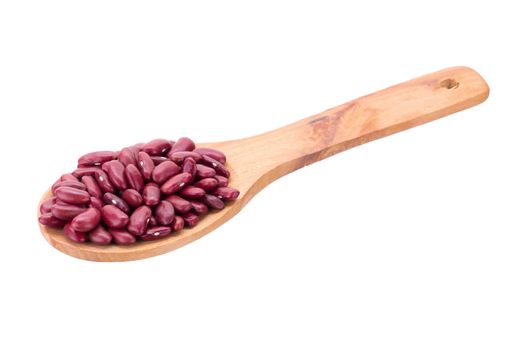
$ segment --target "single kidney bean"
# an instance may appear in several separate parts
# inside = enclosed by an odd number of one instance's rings
[[[90,175],[96,175],[96,174],[100,169],[96,167],[85,167],[83,168],[78,168],[72,173],[75,177],[80,178],[83,176]]]
[[[90,202],[89,207],[94,208],[100,211],[104,205],[104,202],[99,198],[95,197],[91,196],[93,197],[90,197]]]
[[[196,214],[189,212],[190,213],[183,214],[181,215],[184,221],[186,226],[191,227],[195,226],[199,221],[199,216]]]
[[[195,187],[198,187],[203,189],[204,191],[209,192],[213,190],[214,188],[218,186],[218,181],[214,178],[204,178],[195,183],[194,184]]]
[[[180,173],[180,167],[172,161],[168,160],[168,161],[163,162],[155,167],[152,173],[152,177],[153,181],[160,185],[161,185],[165,182],[170,178],[179,173]]]
[[[169,225],[173,220],[175,215],[175,211],[173,205],[168,201],[164,200],[159,203],[155,209],[155,216],[156,220],[159,225],[164,226]]]
[[[87,241],[87,236],[85,232],[81,232],[74,230],[71,223],[69,223],[64,226],[64,232],[66,236],[67,237],[71,240],[78,243],[83,243]]]
[[[162,194],[163,193],[168,195],[176,192],[182,188],[189,182],[190,182],[192,178],[191,174],[185,173],[181,173],[172,177],[164,183],[161,187]]]
[[[166,236],[170,234],[172,230],[171,227],[167,226],[154,226],[156,227],[151,227],[146,230],[146,233],[140,236],[140,239],[146,241],[154,240],[159,239]]]
[[[86,190],[92,197],[101,198],[102,196],[102,192],[96,181],[93,177],[94,176],[87,175],[83,176],[82,176],[81,180],[84,185],[85,185],[86,189]]]
[[[181,189],[178,193],[179,196],[189,199],[195,199],[200,198],[206,194],[206,192],[202,189],[198,187],[197,187],[189,185]]]
[[[82,183],[77,180],[74,181],[68,180],[64,181],[60,181],[55,183],[52,187],[52,192],[54,193],[57,188],[62,187],[70,187],[82,190],[86,190],[86,188],[85,184]]]
[[[185,158],[182,164],[182,172],[188,173],[192,175],[192,181],[195,176],[196,172],[196,163],[194,159],[190,157],[186,158]]]
[[[128,224],[127,228],[129,232],[135,235],[141,235],[145,232],[151,217],[152,213],[151,209],[148,206],[144,205],[136,209],[131,216]]]
[[[128,216],[122,211],[113,205],[106,205],[101,209],[102,219],[106,225],[110,228],[123,228],[128,224],[129,220]]]
[[[157,222],[154,216],[151,216],[148,224],[148,227],[153,227],[158,226],[157,223]]]
[[[88,232],[94,229],[99,224],[101,217],[100,211],[94,208],[90,208],[78,215],[71,221],[71,226],[75,231],[82,232]]]
[[[46,226],[54,228],[62,228],[66,223],[67,225],[67,221],[63,220],[60,219],[56,217],[51,213],[48,212],[43,214],[39,216],[39,223]]]
[[[202,162],[203,164],[213,168],[216,172],[219,175],[224,176],[228,178],[230,177],[230,173],[226,167],[222,164],[213,158],[210,157],[206,155],[202,155]]]
[[[134,208],[138,207],[143,203],[143,199],[139,192],[133,189],[128,189],[122,192],[122,199],[124,199],[130,206]]]
[[[67,203],[72,204],[84,204],[90,202],[90,194],[86,191],[70,187],[60,187],[55,190],[55,194],[57,198]]]
[[[201,215],[205,214],[208,212],[208,208],[207,205],[201,202],[195,201],[190,201],[192,208],[195,212],[196,214]]]
[[[103,192],[113,192],[115,191],[113,186],[110,181],[109,177],[106,172],[101,169],[98,169],[98,170],[95,174],[96,181]]]
[[[156,139],[147,143],[142,146],[142,151],[145,152],[150,155],[154,156],[158,156],[165,153],[170,149],[171,145],[169,141],[164,139]]]
[[[162,156],[152,156],[150,157],[155,165],[158,165],[164,162],[169,160],[169,158]]]
[[[121,162],[117,160],[113,160],[103,164],[103,170],[106,171],[111,182],[114,186],[120,190],[124,190],[128,188],[125,173],[125,167]]]
[[[196,167],[196,171],[197,177],[201,179],[206,178],[211,178],[215,176],[216,175],[216,171],[212,168],[204,165],[202,164],[197,164]]]
[[[144,179],[149,181],[151,178],[152,173],[155,166],[152,159],[150,157],[148,153],[144,152],[139,152],[138,157],[138,162],[139,166],[138,167],[141,172]]]
[[[51,212],[53,216],[61,220],[68,221],[72,220],[72,219],[86,210],[88,209],[86,208],[74,205],[66,204],[61,204],[55,203],[52,208]]]
[[[88,234],[89,238],[89,242],[90,241],[95,244],[100,245],[106,245],[110,244],[112,240],[112,236],[104,227],[99,225],[93,230]]]
[[[51,213],[51,210],[56,201],[56,197],[52,196],[54,197],[51,197],[42,202],[39,209],[41,214],[50,213]]]
[[[125,166],[129,165],[130,164],[137,165],[137,161],[135,153],[129,148],[125,146],[120,152],[118,156],[118,160]]]
[[[109,192],[104,194],[103,199],[103,200],[106,204],[110,204],[114,205],[122,211],[128,215],[130,214],[130,208],[128,204],[121,198],[114,194]]]
[[[171,226],[172,230],[176,232],[182,230],[184,227],[184,219],[180,216],[175,215],[174,219]]]
[[[218,187],[211,193],[216,196],[220,199],[229,201],[234,200],[238,197],[240,192],[237,190],[233,188],[227,187]]]
[[[192,151],[195,149],[195,145],[193,141],[190,139],[186,137],[181,137],[171,148],[171,152]]]
[[[78,180],[73,174],[67,173],[65,174],[64,174],[60,177],[60,181],[78,181]]]
[[[176,195],[172,195],[165,198],[165,199],[171,203],[177,213],[186,213],[190,211],[192,207],[191,203],[185,199],[182,198]]]
[[[117,155],[117,153],[112,151],[100,151],[98,152],[93,152],[86,154],[78,159],[78,164],[79,166],[83,166],[100,165],[105,162],[116,159]]]
[[[154,183],[148,183],[144,188],[143,195],[143,199],[145,204],[149,206],[151,206],[155,205],[159,203],[161,197],[161,193],[160,189],[158,185]]]
[[[215,159],[216,160],[223,164],[225,164],[226,160],[226,157],[224,153],[218,150],[209,148],[197,148],[193,150],[193,151],[202,155],[205,155]]]
[[[223,187],[224,187],[228,186],[229,182],[229,179],[226,177],[219,175],[214,176],[214,177],[218,182],[218,186]]]
[[[144,182],[142,176],[140,172],[135,165],[131,164],[129,164],[126,168],[125,172],[127,180],[131,188],[132,188],[139,192],[139,193],[143,191],[144,186]]]
[[[224,208],[224,204],[222,200],[217,197],[213,195],[205,194],[201,199],[202,202],[210,207],[214,209],[219,209],[219,210]]]
[[[182,152],[177,152],[169,153],[168,156],[169,159],[176,163],[182,163],[184,159],[189,157],[193,158],[196,162],[200,162],[202,160],[202,156],[199,154],[194,152],[184,151],[180,151]]]
[[[109,232],[112,237],[114,242],[119,245],[128,245],[132,244],[136,242],[136,240],[135,236],[131,234],[124,229],[111,229],[110,227]]]

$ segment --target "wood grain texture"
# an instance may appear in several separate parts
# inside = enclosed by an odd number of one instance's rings
[[[52,246],[65,253],[78,258],[95,261],[123,261],[141,259],[165,253],[185,245],[203,236],[227,221],[241,210],[256,193],[278,178],[307,165],[353,147],[445,116],[476,105],[482,102],[488,97],[489,89],[482,77],[472,69],[465,67],[453,67],[420,77],[362,97],[284,127],[260,135],[237,140],[204,144],[198,145],[221,149],[228,157],[227,165],[231,173],[230,185],[240,190],[241,194],[237,200],[229,204],[221,211],[212,213],[204,217],[198,225],[157,241],[141,242],[131,246],[98,246],[91,244],[79,244],[68,240],[61,231],[40,225],[41,232]],[[42,200],[52,195],[49,189],[44,195]]]

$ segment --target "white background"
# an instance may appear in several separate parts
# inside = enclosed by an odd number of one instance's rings
[[[360,349],[523,349],[525,345],[525,187],[523,121],[524,77],[523,12],[510,1],[485,2],[492,5],[456,1],[312,2],[265,1],[257,5],[244,2],[103,1],[2,1],[0,7],[0,99],[1,147],[0,340],[1,349],[262,349],[277,348]],[[78,155],[98,149],[113,149],[158,137],[172,138],[187,135],[200,142],[240,138],[276,128],[372,91],[453,65],[468,65],[481,72],[491,87],[491,95],[483,105],[342,153],[282,178],[260,193],[238,216],[203,239],[172,253],[141,261],[125,263],[95,263],[74,259],[51,248],[39,233],[34,211],[41,194],[60,174],[73,169]]]

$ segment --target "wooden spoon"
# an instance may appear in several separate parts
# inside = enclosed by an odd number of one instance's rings
[[[65,253],[78,258],[96,261],[123,261],[141,259],[165,253],[185,245],[203,236],[227,221],[240,211],[252,197],[273,181],[286,174],[340,152],[359,145],[436,119],[476,105],[482,102],[488,97],[489,89],[482,77],[472,69],[464,67],[453,67],[420,77],[360,98],[278,129],[255,136],[232,141],[218,142],[198,145],[220,149],[228,156],[227,166],[231,172],[230,185],[241,192],[237,200],[229,204],[221,211],[208,214],[193,228],[183,230],[159,241],[141,242],[128,246],[99,246],[92,244],[78,244],[67,239],[61,230],[53,229],[40,225],[41,232],[51,245]],[[44,195],[42,201],[52,195],[49,189]]]

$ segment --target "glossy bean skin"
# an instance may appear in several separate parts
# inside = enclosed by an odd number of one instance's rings
[[[60,177],[60,181],[78,181],[78,180],[73,174],[67,173],[65,174],[64,174]]]
[[[144,152],[139,152],[138,159],[139,166],[138,167],[145,180],[151,180],[152,173],[155,167],[155,166],[152,159],[151,158],[148,153]]]
[[[183,214],[181,215],[185,223],[185,226],[192,227],[196,225],[199,221],[199,217],[197,214],[189,212],[190,213]]]
[[[63,228],[66,223],[67,225],[67,221],[59,219],[60,218],[54,217],[52,213],[48,212],[41,215],[40,215],[38,219],[40,224],[53,228]]]
[[[171,146],[170,142],[168,140],[162,139],[155,139],[147,143],[142,146],[142,151],[152,156],[158,156],[164,154],[170,150]]]
[[[101,219],[101,215],[100,211],[94,208],[90,208],[78,215],[71,221],[71,228],[78,232],[88,232],[92,230],[97,227]]]
[[[213,158],[210,157],[206,155],[202,155],[202,162],[203,164],[213,168],[216,172],[217,174],[228,178],[230,177],[230,173],[228,169],[222,164]]]
[[[94,175],[97,182],[97,183],[103,192],[115,192],[115,190],[113,186],[110,181],[109,177],[106,172],[101,169],[98,169],[96,173]]]
[[[116,228],[116,229],[125,227],[129,221],[129,217],[122,211],[113,205],[106,205],[101,209],[102,218],[103,222],[110,228]]]
[[[169,153],[168,156],[169,159],[178,164],[181,164],[185,158],[191,157],[192,158],[197,162],[201,161],[203,157],[199,154],[195,152],[185,151],[181,151],[183,152],[177,152]]]
[[[185,213],[189,212],[192,208],[192,207],[191,203],[187,200],[180,197],[176,195],[172,195],[167,197],[166,196],[166,200],[171,203],[177,213]]]
[[[207,192],[209,192],[216,188],[218,185],[218,181],[214,178],[204,178],[195,183],[194,184],[195,187],[198,187],[202,189]]]
[[[154,183],[149,183],[144,187],[143,196],[144,204],[151,206],[155,205],[159,203],[161,197],[161,193],[160,189],[158,185]]]
[[[132,164],[131,164],[126,167],[125,173],[129,186],[134,189],[140,193],[143,191],[144,187],[144,182],[141,174],[137,167]]]
[[[136,242],[136,240],[135,236],[129,233],[129,232],[124,229],[109,229],[108,231],[111,235],[113,239],[114,242],[119,245],[128,245],[132,244]]]
[[[51,211],[52,215],[60,220],[69,221],[86,210],[88,209],[86,208],[74,205],[66,204],[61,204],[55,203],[52,208]]]
[[[52,187],[52,192],[54,193],[57,188],[62,187],[70,187],[82,190],[86,190],[86,188],[85,184],[82,183],[77,180],[73,181],[71,180],[67,180],[65,181],[60,181],[55,183]]]
[[[223,187],[224,187],[228,186],[229,182],[229,179],[226,177],[219,175],[214,176],[214,177],[218,182],[218,186]]]
[[[155,167],[152,173],[152,178],[155,183],[161,185],[165,182],[170,178],[180,173],[181,169],[177,164],[169,160],[164,162],[163,162]]]
[[[126,147],[121,150],[119,154],[118,159],[124,166],[125,167],[130,164],[137,165],[137,162],[136,155],[130,148]]]
[[[101,168],[93,167],[85,167],[83,168],[78,168],[72,173],[76,178],[80,178],[87,175],[96,175],[96,174],[100,169]]]
[[[174,152],[188,151],[192,151],[195,149],[195,145],[193,141],[190,139],[186,137],[182,137],[177,140],[173,146],[172,144],[171,151]]]
[[[184,219],[180,216],[176,215],[174,218],[171,227],[174,232],[182,230],[184,227]]]
[[[205,194],[201,199],[201,201],[209,207],[215,209],[219,209],[219,210],[224,208],[224,202],[220,199],[217,197],[213,195]]]
[[[167,195],[172,194],[178,191],[184,187],[187,183],[191,181],[192,177],[191,174],[185,173],[181,173],[172,177],[164,183],[161,187],[161,192]]]
[[[90,202],[89,207],[92,208],[98,209],[100,211],[104,205],[104,203],[102,200],[102,199],[95,197],[91,196],[93,197],[90,197]]]
[[[152,212],[149,206],[143,205],[136,209],[131,216],[128,224],[127,228],[129,232],[135,235],[140,235],[144,234],[147,228],[152,215]]]
[[[215,176],[217,174],[216,173],[215,169],[212,168],[202,164],[197,164],[196,169],[196,173],[197,177],[201,179],[206,178],[211,178]]]
[[[219,199],[224,200],[230,201],[234,200],[239,197],[240,192],[237,190],[233,188],[227,187],[218,187],[211,193],[214,195],[218,197]]]
[[[218,150],[209,148],[197,148],[193,150],[195,151],[193,152],[199,153],[199,154],[208,156],[218,161],[224,165],[226,161],[226,157],[224,153]]]
[[[58,187],[55,191],[56,197],[62,201],[71,204],[85,204],[90,202],[90,196],[87,191],[74,188],[70,187]]]
[[[109,192],[104,194],[103,199],[104,203],[109,204],[111,204],[115,206],[128,215],[130,214],[130,208],[126,201],[114,194]]]
[[[67,237],[71,240],[78,243],[83,243],[87,241],[87,235],[85,232],[81,232],[74,230],[71,223],[69,223],[64,226],[64,232],[66,236]]]
[[[139,237],[141,240],[148,241],[159,239],[164,237],[170,234],[172,231],[171,227],[167,226],[155,226],[147,229],[145,233]]]
[[[197,215],[201,215],[205,214],[209,211],[207,205],[201,202],[195,201],[190,201],[193,210]]]
[[[95,244],[100,245],[108,245],[110,244],[112,240],[112,236],[104,227],[99,225],[94,229],[90,232],[88,234],[89,241]]]
[[[152,162],[153,160],[154,165],[158,165],[164,162],[169,160],[169,158],[162,156],[151,156]]]
[[[92,152],[84,155],[78,159],[78,165],[81,166],[85,166],[100,165],[105,162],[116,159],[117,155],[117,152],[109,151],[99,151],[97,152]]]
[[[159,203],[155,209],[155,215],[156,221],[158,225],[165,226],[169,225],[173,221],[175,214],[175,210],[173,206],[169,201],[164,200],[159,202]]]
[[[187,199],[196,199],[200,198],[206,194],[206,192],[201,188],[190,185],[188,185],[183,188],[177,192],[179,196],[180,196]]]
[[[54,197],[51,197],[42,202],[39,209],[41,214],[51,213],[52,208],[53,206],[56,202],[56,197],[52,196]]]
[[[113,185],[120,190],[124,190],[128,188],[125,173],[125,166],[121,162],[117,160],[113,160],[105,163],[104,164],[102,169],[107,172],[107,173],[112,185]]]
[[[98,198],[102,198],[102,190],[101,190],[93,176],[89,175],[84,175],[86,176],[82,176],[81,181],[85,186],[86,187],[86,191],[90,194],[90,196]]]
[[[133,189],[126,189],[122,194],[122,199],[128,203],[128,205],[134,208],[136,208],[143,204],[143,199],[139,192]]]
[[[185,158],[182,164],[182,172],[188,173],[192,175],[192,181],[194,178],[197,170],[196,167],[196,162],[193,158],[189,157],[187,158]]]

